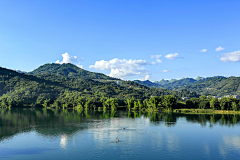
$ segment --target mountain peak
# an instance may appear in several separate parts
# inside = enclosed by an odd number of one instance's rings
[[[116,78],[110,77],[101,73],[97,73],[88,71],[78,67],[78,66],[75,65],[70,63],[56,64],[58,63],[47,63],[28,73],[31,74],[35,75],[44,74],[55,74],[70,77],[74,78],[89,79],[104,79],[113,80],[117,80]]]

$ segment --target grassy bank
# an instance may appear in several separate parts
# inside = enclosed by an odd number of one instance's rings
[[[207,113],[211,114],[215,113],[216,114],[240,114],[240,111],[224,110],[220,110],[204,109],[176,109],[172,112],[176,113],[180,113],[189,114],[187,113],[192,114],[209,114]]]

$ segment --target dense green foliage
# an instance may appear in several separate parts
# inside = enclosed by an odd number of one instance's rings
[[[163,89],[150,88],[139,84],[132,81],[120,81],[117,84],[114,80],[110,81],[103,81],[88,79],[80,79],[62,75],[45,73],[46,74],[39,74],[35,76],[20,73],[10,70],[4,68],[0,68],[0,105],[3,107],[32,106],[51,107],[79,107],[92,108],[101,106],[106,109],[116,109],[116,106],[122,106],[126,105],[126,99],[130,98],[134,98],[140,100],[148,99],[152,96],[170,95],[175,94],[177,98],[181,98],[183,96],[194,97],[198,96],[194,93],[184,90],[180,92]],[[85,99],[85,102],[82,102],[81,99]],[[110,103],[104,102],[106,101]]]
[[[33,75],[46,74],[53,74],[65,76],[73,78],[90,79],[98,79],[113,80],[117,80],[116,78],[110,77],[100,73],[90,72],[76,66],[70,63],[62,64],[50,63],[52,64],[46,64],[41,66],[34,70],[28,73]]]
[[[181,78],[183,79],[176,80],[174,79],[169,81],[167,80],[163,80],[155,82],[156,84],[160,85],[164,88],[168,89],[175,90],[187,85],[191,85],[193,83],[197,81],[198,80],[196,80],[192,78]]]
[[[232,97],[223,97],[220,99],[211,97],[211,96],[206,97],[206,96],[203,95],[198,98],[192,98],[187,100],[186,103],[186,108],[195,108],[204,109],[221,110],[226,110],[239,111],[240,109],[240,100]]]
[[[221,77],[214,77],[208,80],[199,80],[198,83],[190,86],[187,86],[180,89],[186,89],[190,91],[195,91],[199,94],[204,95],[221,96],[228,95],[239,95],[240,89],[240,77],[231,77],[227,78]]]
[[[220,76],[214,76],[216,77],[211,77],[205,78],[199,77],[195,79],[191,78],[183,78],[179,80],[175,80],[175,79],[169,81],[167,80],[163,80],[154,82],[146,81],[134,81],[136,82],[143,85],[150,87],[161,88],[165,88],[171,90],[178,90],[176,91],[184,90],[188,90],[192,92],[195,92],[200,95],[225,96],[223,95],[239,95],[240,89],[240,77],[230,77],[228,78]]]

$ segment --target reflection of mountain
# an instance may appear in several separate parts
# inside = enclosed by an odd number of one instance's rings
[[[240,115],[206,115],[202,114],[198,115],[189,115],[169,113],[147,112],[113,111],[102,112],[94,111],[72,110],[68,110],[32,108],[27,109],[21,108],[14,108],[10,110],[8,109],[0,109],[0,141],[11,137],[18,133],[25,132],[29,132],[33,130],[45,137],[52,137],[61,136],[61,145],[64,146],[67,142],[68,137],[73,135],[77,132],[87,129],[96,128],[101,128],[107,124],[102,123],[103,119],[107,119],[112,118],[111,125],[112,129],[115,125],[124,127],[124,123],[129,122],[123,119],[128,118],[132,119],[139,118],[143,119],[142,123],[154,123],[155,125],[159,125],[164,124],[168,127],[174,126],[179,118],[185,118],[187,121],[201,124],[203,127],[210,123],[210,127],[215,125],[230,126],[234,125],[240,121]],[[118,118],[118,120],[114,122],[114,118]],[[130,122],[134,125],[134,121]]]

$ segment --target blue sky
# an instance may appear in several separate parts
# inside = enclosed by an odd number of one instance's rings
[[[163,79],[177,79],[185,77],[191,77],[195,78],[198,76],[208,77],[213,76],[239,76],[240,46],[240,12],[239,8],[240,4],[240,0],[201,0],[197,1],[183,0],[162,1],[124,0],[119,1],[115,0],[80,0],[76,1],[46,0],[0,0],[0,66],[11,69],[17,70],[30,71],[46,63],[65,63],[70,62],[90,71],[99,72],[123,79],[148,79],[153,81],[157,81]]]

